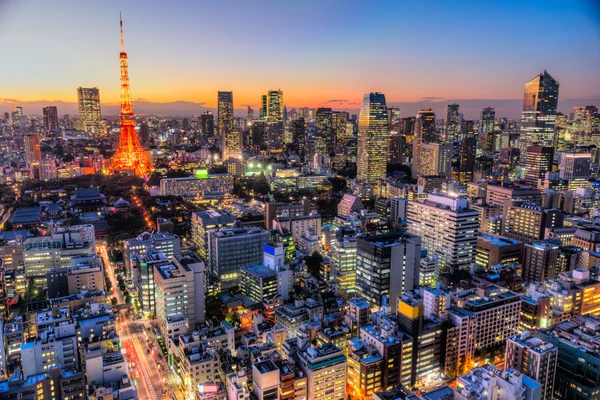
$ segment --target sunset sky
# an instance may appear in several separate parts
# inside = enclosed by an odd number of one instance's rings
[[[236,108],[248,104],[257,107],[262,94],[269,89],[282,89],[287,107],[345,104],[330,100],[344,100],[349,107],[355,107],[365,92],[383,91],[389,101],[416,101],[425,98],[482,99],[520,99],[525,82],[546,68],[561,83],[560,98],[587,98],[600,96],[600,10],[593,0],[543,1],[482,1],[478,0],[426,1],[378,1],[294,0],[187,2],[179,1],[38,1],[0,0],[0,102],[54,100],[76,101],[76,86],[100,87],[102,103],[116,103],[119,98],[119,10],[123,13],[126,49],[128,53],[133,98],[157,102],[188,101],[215,106],[218,90],[233,90]]]

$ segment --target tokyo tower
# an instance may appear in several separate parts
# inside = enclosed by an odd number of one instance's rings
[[[131,98],[128,70],[127,54],[124,49],[123,23],[120,18],[120,28],[121,50],[120,54],[121,88],[120,135],[117,149],[111,160],[111,163],[108,169],[109,173],[122,172],[129,172],[141,177],[145,177],[152,171],[153,167],[148,153],[144,150],[140,144],[138,136],[135,130],[135,118]]]

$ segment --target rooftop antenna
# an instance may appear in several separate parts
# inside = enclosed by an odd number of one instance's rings
[[[120,34],[121,48],[121,52],[124,52],[124,39],[123,30],[122,15],[120,11]]]

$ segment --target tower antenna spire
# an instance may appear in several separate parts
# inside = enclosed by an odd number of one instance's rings
[[[121,48],[121,52],[124,52],[124,41],[123,28],[122,15],[120,11],[120,36]]]

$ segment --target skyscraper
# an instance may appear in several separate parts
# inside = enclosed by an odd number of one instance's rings
[[[358,147],[357,180],[371,183],[375,183],[386,178],[387,146],[387,135],[388,127],[386,101],[384,94],[378,92],[364,95],[359,120]]]
[[[388,125],[390,130],[392,130],[399,129],[400,121],[401,121],[400,114],[400,109],[397,107],[389,107],[388,109],[387,107],[388,119]]]
[[[56,132],[58,129],[58,118],[57,107],[53,106],[48,106],[43,108],[43,114],[44,128],[47,132],[52,131]]]
[[[554,147],[532,146],[527,147],[525,175],[524,179],[529,186],[537,187],[539,178],[543,178],[546,172],[550,171],[552,167],[554,154]]]
[[[266,118],[267,122],[283,122],[283,107],[284,109],[283,100],[283,92],[280,90],[269,90],[267,96],[267,107]]]
[[[232,92],[224,92],[218,91],[218,130],[222,140],[222,160],[226,160],[230,158],[241,158],[242,154],[242,134],[240,130],[235,128],[233,121],[234,117],[233,94]]]
[[[475,165],[476,153],[477,138],[474,131],[474,121],[470,120],[465,122],[465,130],[463,133],[463,137],[460,144],[459,157],[459,163],[457,173],[454,177],[455,180],[465,184],[473,180],[473,173]]]
[[[202,134],[208,137],[213,137],[214,135],[214,116],[212,112],[209,111],[203,112],[200,117],[200,124],[202,132]]]
[[[320,108],[316,110],[315,137],[315,154],[318,154],[322,156],[326,156],[334,152],[335,138],[333,134],[332,108]]]
[[[133,110],[128,72],[128,67],[127,54],[124,48],[123,24],[121,19],[120,23],[121,45],[120,59],[121,85],[121,108],[119,117],[120,121],[120,133],[118,146],[116,151],[111,159],[111,163],[108,171],[112,173],[122,171],[132,172],[137,176],[143,177],[149,174],[152,170],[153,166],[150,160],[150,155],[141,147],[138,135],[135,129],[135,116]],[[98,115],[99,117],[99,97],[97,97]],[[97,89],[94,89],[98,95]]]
[[[77,89],[78,99],[79,117],[83,125],[85,131],[93,135],[98,135],[103,133],[99,92],[99,88],[84,88],[80,87]]]
[[[40,136],[35,134],[28,134],[24,135],[25,157],[26,163],[29,168],[33,163],[41,161]]]
[[[442,273],[460,270],[468,270],[475,259],[479,219],[479,211],[468,209],[468,204],[465,199],[429,194],[427,201],[409,201],[407,214],[408,232],[421,237],[423,248],[428,250],[428,255],[437,255],[439,260],[438,269],[435,275],[437,280]]]
[[[444,135],[445,141],[449,142],[453,142],[458,140],[459,132],[460,132],[461,120],[459,112],[459,104],[449,104],[445,106],[444,131]]]
[[[495,126],[495,111],[492,107],[488,107],[483,109],[482,108],[481,117],[481,132],[488,133],[493,131]]]
[[[524,99],[521,126],[521,138],[524,142],[524,146],[538,145],[555,147],[555,133],[559,86],[559,82],[545,71],[534,78],[525,84],[524,93]]]
[[[420,176],[443,176],[448,177],[450,176],[452,157],[452,145],[446,145],[438,143],[424,143],[421,147],[421,151],[419,159],[419,166]]]
[[[412,162],[413,166],[412,171],[413,178],[418,178],[421,174],[420,169],[421,147],[423,143],[431,143],[437,141],[436,139],[435,113],[430,109],[422,109],[417,115],[415,122],[413,144],[413,157]]]

